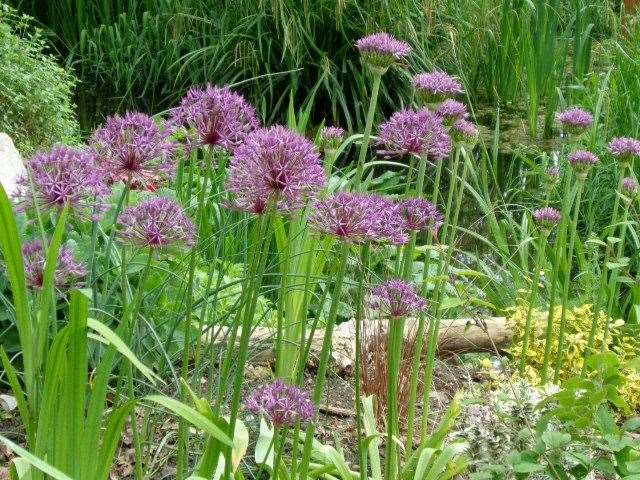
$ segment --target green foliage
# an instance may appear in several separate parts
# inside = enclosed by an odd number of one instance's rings
[[[79,136],[79,129],[71,100],[77,79],[63,68],[59,66],[55,58],[47,52],[46,41],[32,19],[18,14],[4,4],[0,4],[0,62],[2,66],[0,73],[0,101],[2,108],[0,115],[0,130],[10,134],[22,156],[28,156],[38,150],[48,149],[55,142],[75,143]]]

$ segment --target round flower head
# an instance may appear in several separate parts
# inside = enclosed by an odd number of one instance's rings
[[[413,87],[422,99],[425,104],[436,104],[442,102],[447,99],[455,96],[464,92],[461,83],[453,77],[444,72],[438,71],[422,73],[415,76],[412,81]]]
[[[593,124],[593,116],[588,112],[582,109],[574,107],[556,114],[556,118],[566,132],[573,134],[580,134]]]
[[[371,290],[368,302],[369,307],[392,319],[398,319],[419,314],[425,311],[427,307],[427,303],[425,299],[419,296],[414,286],[401,280],[389,280],[382,284],[375,287]]]
[[[287,384],[280,380],[278,380],[273,383],[265,385],[254,390],[247,398],[245,404],[246,409],[252,413],[266,417],[276,427],[290,427],[295,425],[299,422],[306,423],[313,421],[316,413],[316,408],[312,401],[309,392],[298,387]]]
[[[58,261],[54,275],[54,283],[57,288],[72,288],[81,286],[83,279],[87,274],[87,270],[84,265],[76,261],[71,250],[63,245],[59,250]],[[36,240],[23,245],[22,251],[25,267],[25,274],[27,283],[30,288],[39,289],[43,287],[45,265],[46,261],[46,255],[40,240]]]
[[[559,211],[551,207],[545,207],[535,210],[533,213],[533,217],[536,222],[539,226],[544,234],[548,235],[553,227],[559,223],[561,218],[561,215]]]
[[[116,182],[121,181],[135,188],[154,184],[164,176],[172,179],[175,173],[175,165],[171,158],[175,145],[168,140],[170,132],[161,130],[152,118],[146,114],[133,112],[121,116],[117,115],[107,118],[105,124],[94,133],[91,140],[91,145],[97,154],[98,162],[110,182]]]
[[[635,199],[638,194],[638,188],[639,188],[637,180],[633,177],[625,177],[622,182],[622,192],[625,196],[631,200]]]
[[[175,128],[186,127],[188,134],[188,150],[206,145],[206,146],[222,148],[231,154],[243,141],[247,134],[259,127],[259,123],[254,108],[240,95],[225,87],[223,88],[209,85],[205,87],[195,87],[189,90],[178,107],[172,109],[168,124]]]
[[[468,116],[468,112],[466,106],[462,103],[452,99],[447,99],[439,106],[436,112],[443,120],[443,123],[447,126],[451,126],[458,120],[466,119]]]
[[[344,138],[345,130],[339,127],[329,126],[322,129],[320,136],[320,143],[322,148],[325,152],[337,150]]]
[[[21,176],[18,180],[14,196],[19,202],[18,210],[24,211],[37,205],[40,209],[61,209],[68,204],[72,211],[78,218],[98,220],[107,208],[106,198],[110,195],[110,190],[104,182],[104,175],[96,165],[94,155],[88,151],[75,149],[61,145],[56,145],[49,152],[36,154],[25,164],[32,181],[34,190],[31,190],[31,183],[27,174]]]
[[[612,140],[609,145],[609,149],[612,155],[614,155],[623,166],[630,164],[634,157],[640,156],[640,140],[626,137],[619,137]]]
[[[385,156],[406,155],[427,156],[435,160],[441,160],[449,155],[451,150],[451,140],[439,116],[424,108],[419,110],[405,110],[394,113],[389,120],[379,126],[378,144],[383,148],[378,152]]]
[[[118,220],[119,226],[119,237],[125,242],[141,247],[159,248],[180,245],[191,245],[195,244],[196,234],[195,227],[191,221],[185,214],[181,206],[172,199],[157,197],[142,202],[136,206],[130,207],[124,211]]]
[[[412,49],[410,45],[396,39],[388,33],[380,32],[363,37],[356,42],[356,47],[362,56],[362,60],[371,68],[382,75],[390,66],[403,60],[410,55]]]
[[[402,218],[396,205],[384,198],[374,194],[369,194],[341,192],[332,195],[325,199],[316,202],[310,217],[310,226],[318,232],[334,236],[346,242],[359,243],[370,241],[401,244],[407,241]]]
[[[435,236],[443,223],[443,217],[434,204],[429,201],[424,199],[417,198],[408,200],[401,201],[398,205],[399,212],[404,221],[404,228],[409,231],[417,231],[428,230],[432,232]]]
[[[242,145],[236,149],[230,163],[227,189],[233,196],[230,203],[232,207],[252,213],[264,213],[266,205],[273,204],[280,212],[293,212],[303,207],[307,199],[314,197],[317,191],[326,184],[324,169],[320,164],[319,156],[312,142],[280,125],[257,130],[249,134]]]
[[[458,119],[452,126],[450,130],[450,134],[452,138],[455,143],[461,143],[474,144],[478,136],[478,130],[476,126],[471,122],[465,119]]]
[[[577,174],[578,178],[582,179],[586,178],[591,167],[598,163],[599,161],[598,157],[591,152],[584,150],[577,150],[569,155],[568,159]]]

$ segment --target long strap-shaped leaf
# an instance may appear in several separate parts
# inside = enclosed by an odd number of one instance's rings
[[[56,480],[75,480],[50,465],[46,462],[3,436],[0,434],[0,442],[5,444],[7,446],[20,457],[42,472],[43,472]]]
[[[31,414],[34,415],[33,394],[36,389],[35,380],[34,355],[35,345],[28,301],[23,259],[17,226],[10,201],[4,189],[0,183],[0,245],[6,265],[8,278],[11,286],[16,322],[22,351],[26,397],[30,403]]]

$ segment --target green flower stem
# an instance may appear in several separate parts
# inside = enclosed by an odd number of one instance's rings
[[[413,172],[415,168],[416,156],[411,156],[409,165],[407,175],[404,194],[403,193],[403,198],[408,199],[411,195],[413,179]],[[399,245],[396,249],[395,265],[394,269],[396,276],[401,277],[403,269],[402,263],[406,254],[407,249],[408,245]],[[412,250],[415,246],[415,242],[414,240],[413,245]]]
[[[405,320],[400,318],[390,318],[388,326],[388,354],[387,397],[387,434],[385,454],[385,478],[389,480],[393,480],[397,478],[398,470],[398,456],[397,445],[393,438],[399,438],[399,433],[398,390],[398,383],[397,379],[399,378]]]
[[[545,349],[543,359],[543,364],[541,374],[542,384],[546,384],[548,377],[553,336],[553,326],[556,303],[556,293],[558,286],[558,280],[560,272],[560,264],[566,248],[566,232],[568,223],[568,219],[575,190],[575,188],[571,188],[572,173],[570,171],[565,174],[564,193],[562,205],[560,225],[558,227],[556,239],[556,247],[554,251],[554,263],[552,269],[551,280],[551,284],[549,292],[549,305],[545,335]]]
[[[415,248],[417,235],[416,232],[411,232],[409,242],[404,246],[403,253],[401,276],[405,281],[411,280],[412,275],[413,259]],[[426,175],[427,156],[422,156],[419,160],[418,172],[416,180],[415,196],[420,198],[423,196],[425,173]]]
[[[326,374],[330,357],[333,332],[340,302],[342,288],[344,280],[350,247],[349,243],[342,243],[339,250],[337,262],[337,269],[330,307],[326,323],[322,347],[317,371],[312,400],[317,406],[321,400],[326,378]],[[315,429],[315,425],[312,421],[308,426],[306,430],[302,457],[301,461],[299,478],[306,480],[312,451]]]
[[[445,224],[447,229],[445,240],[446,250],[444,262],[440,261],[440,265],[434,291],[433,303],[435,314],[429,326],[427,360],[424,376],[423,409],[421,424],[420,442],[423,446],[427,439],[429,409],[429,399],[432,387],[435,365],[435,359],[438,341],[439,327],[443,312],[440,306],[441,297],[446,286],[444,277],[448,271],[450,262],[452,257],[454,241],[461,204],[463,196],[469,160],[466,153],[460,146],[456,146],[451,172],[450,189],[447,201],[447,207],[445,211]],[[457,171],[460,160],[461,152],[464,157],[462,174],[458,185]],[[453,192],[457,190],[457,195],[453,215],[450,220]]]
[[[418,386],[418,377],[421,361],[426,327],[425,314],[420,314],[418,318],[418,326],[414,346],[410,376],[410,388],[407,418],[407,444],[405,447],[409,457],[413,446],[413,442]],[[431,254],[429,248],[433,243],[434,237],[434,231],[430,230],[428,234],[422,275],[420,292],[423,297],[427,297],[428,283]],[[431,201],[434,205],[437,205],[442,168],[444,162],[440,161],[437,165]]]
[[[523,343],[519,365],[519,374],[524,374],[526,363],[527,355],[531,333],[533,314],[537,301],[538,295],[538,286],[540,279],[540,274],[545,257],[547,240],[548,238],[546,234],[541,232],[539,236],[538,247],[538,253],[536,261],[533,268],[535,269],[532,279],[531,286],[531,290],[528,302],[529,302],[523,339]]]
[[[366,157],[369,145],[374,120],[377,106],[377,102],[382,75],[380,72],[373,72],[373,79],[371,95],[362,140],[360,147],[354,182],[354,190],[361,190],[361,185]]]
[[[554,372],[554,383],[558,383],[564,355],[566,323],[566,317],[568,305],[569,290],[571,275],[571,271],[573,267],[573,257],[575,242],[577,235],[577,225],[579,217],[580,207],[585,180],[578,177],[577,190],[575,198],[573,215],[571,221],[571,225],[569,233],[569,243],[566,261],[563,287],[561,303],[561,316],[558,337],[558,347]]]

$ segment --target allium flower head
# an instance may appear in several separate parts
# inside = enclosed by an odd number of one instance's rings
[[[196,234],[195,227],[182,208],[178,203],[168,198],[157,197],[146,200],[135,206],[127,208],[119,218],[119,237],[125,242],[141,247],[159,248],[177,245],[191,245],[195,244]]]
[[[556,118],[563,128],[568,133],[577,134],[581,133],[593,124],[593,116],[588,112],[582,109],[574,107],[556,114]]]
[[[188,132],[188,150],[202,146],[220,147],[231,154],[243,141],[247,134],[259,127],[259,122],[254,108],[240,95],[232,91],[227,87],[219,87],[208,85],[204,87],[194,87],[189,90],[178,107],[172,109],[168,124],[175,128],[185,127]]]
[[[447,126],[451,126],[458,120],[466,119],[468,115],[467,107],[462,103],[452,99],[447,99],[439,106],[436,112],[443,120],[443,123]]]
[[[246,409],[252,413],[263,416],[270,420],[275,427],[287,427],[294,426],[297,422],[306,423],[313,421],[316,413],[316,408],[308,392],[296,386],[287,384],[280,380],[271,383],[258,388],[251,393],[246,400],[245,405]]]
[[[418,74],[413,78],[412,83],[414,88],[426,104],[436,104],[455,96],[464,92],[463,88],[460,82],[445,72],[437,71]]]
[[[477,139],[478,135],[478,128],[471,122],[465,119],[458,119],[452,126],[449,132],[454,142],[459,143],[463,143],[474,144]]]
[[[291,212],[302,208],[307,200],[314,197],[317,191],[326,185],[326,180],[324,170],[320,163],[319,156],[312,142],[280,125],[257,130],[249,134],[242,145],[236,149],[230,163],[227,189],[233,196],[231,206],[240,210],[255,213],[264,213],[265,207],[271,203],[281,212]]]
[[[612,140],[609,145],[609,149],[612,155],[616,157],[621,164],[626,165],[632,161],[634,157],[640,156],[640,140],[626,137],[619,137]]]
[[[401,280],[390,280],[373,288],[368,299],[368,306],[373,309],[378,311],[383,315],[393,319],[405,318],[409,316],[416,315],[426,310],[427,304],[425,299],[419,296],[414,286]]]
[[[441,117],[424,108],[416,111],[408,109],[394,113],[389,120],[380,125],[378,143],[382,148],[379,153],[385,156],[404,155],[428,156],[435,160],[441,160],[449,155],[451,150],[451,139],[443,125]]]
[[[638,194],[638,190],[639,188],[637,180],[633,177],[625,177],[622,182],[622,193],[630,199],[635,199]]]
[[[335,151],[339,147],[343,140],[345,134],[345,130],[339,127],[333,126],[329,126],[322,129],[320,136],[320,141],[322,148],[325,152],[330,151]]]
[[[400,214],[404,221],[404,226],[407,231],[418,231],[429,230],[436,234],[443,223],[443,217],[434,204],[429,201],[424,199],[417,198],[399,202],[398,207]]]
[[[536,222],[545,233],[548,234],[552,228],[560,222],[561,217],[561,213],[557,210],[551,207],[546,207],[535,210],[533,213],[533,217]]]
[[[84,265],[76,261],[71,250],[63,245],[59,250],[58,261],[54,275],[54,283],[57,288],[72,288],[80,286],[87,273],[87,270]],[[39,289],[43,287],[46,257],[41,240],[36,240],[23,245],[22,250],[25,266],[25,274],[27,283],[30,288]]]
[[[55,145],[49,152],[35,154],[25,165],[33,182],[34,192],[31,191],[31,183],[27,174],[18,179],[14,197],[19,201],[18,210],[24,211],[34,206],[34,202],[40,208],[49,209],[53,208],[62,209],[67,203],[78,218],[98,220],[108,207],[106,199],[110,194],[110,190],[104,182],[103,174],[96,164],[94,155],[88,151],[75,149],[61,145]]]
[[[128,184],[132,187],[147,186],[156,182],[164,176],[172,179],[175,173],[175,165],[171,158],[175,146],[168,138],[170,134],[169,130],[161,130],[151,117],[143,113],[131,112],[122,116],[116,115],[108,118],[103,126],[94,132],[91,141],[91,146],[97,154],[98,162],[110,182],[116,182],[121,181]]]
[[[410,45],[404,42],[398,40],[389,34],[384,32],[372,34],[359,39],[356,43],[356,47],[362,55],[363,61],[373,69],[382,74],[392,65],[401,61],[410,55],[412,49]]]
[[[590,151],[582,150],[577,150],[570,154],[568,158],[570,163],[576,172],[579,178],[585,179],[587,175],[592,166],[596,165],[599,161],[598,157]]]
[[[380,196],[373,194],[352,193],[342,192],[328,197],[315,203],[313,212],[310,217],[310,224],[313,229],[321,233],[332,235],[346,242],[361,243],[369,241],[399,244],[405,243],[408,238],[404,228],[404,221],[400,215],[398,207],[392,202]]]

